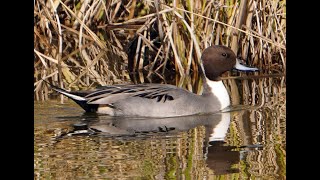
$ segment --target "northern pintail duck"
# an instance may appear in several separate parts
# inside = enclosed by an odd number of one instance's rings
[[[227,91],[220,77],[223,73],[232,69],[233,68],[245,71],[254,71],[258,69],[254,68],[250,68],[242,65],[238,62],[235,54],[230,48],[218,45],[207,47],[203,52],[201,58],[203,64],[200,69],[203,73],[203,93],[200,95],[195,94],[187,90],[172,85],[164,84],[155,84],[113,85],[100,87],[92,91],[80,91],[70,92],[54,86],[52,88],[58,92],[72,99],[78,104],[87,112],[94,112],[111,115],[112,116],[133,116],[156,117],[167,117],[182,116],[206,113],[214,113],[222,110],[230,105],[230,99]]]

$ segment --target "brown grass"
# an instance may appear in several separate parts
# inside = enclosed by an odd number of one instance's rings
[[[191,74],[193,79],[197,79],[197,69],[202,49],[214,44],[221,44],[231,47],[239,57],[246,60],[247,64],[255,66],[267,72],[285,73],[286,69],[286,1],[282,0],[265,1],[261,0],[249,0],[233,1],[229,0],[211,1],[197,1],[193,0],[181,1],[175,0],[171,1],[123,0],[102,1],[98,0],[79,1],[61,0],[36,0],[34,7],[34,52],[35,56],[34,65],[34,91],[36,100],[44,100],[48,98],[49,90],[41,79],[45,79],[64,88],[76,90],[101,85],[130,82],[136,74],[131,72],[136,72],[140,75],[137,82],[151,81],[151,76],[156,76],[161,79],[165,79],[169,72],[176,72],[178,85],[186,84],[188,89],[198,85],[187,76]],[[147,75],[141,76],[141,70],[145,71]]]

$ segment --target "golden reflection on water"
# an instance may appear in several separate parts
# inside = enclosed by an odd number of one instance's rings
[[[224,142],[212,142],[208,144],[206,125],[197,124],[192,128],[178,131],[143,133],[137,135],[113,136],[102,134],[68,136],[67,133],[73,131],[73,125],[89,121],[94,123],[102,118],[106,122],[118,122],[109,120],[108,117],[84,116],[82,111],[75,103],[68,101],[61,106],[57,101],[35,102],[34,143],[34,173],[35,179],[169,179],[249,179],[253,178],[270,179],[286,179],[286,144],[285,87],[283,77],[277,78],[245,79],[243,80],[235,79],[224,80],[231,95],[232,104],[236,107],[240,105],[247,105],[248,109],[240,110],[234,109],[231,113],[231,122]]]

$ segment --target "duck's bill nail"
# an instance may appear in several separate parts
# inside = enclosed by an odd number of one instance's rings
[[[236,65],[234,67],[235,69],[243,71],[258,71],[259,69],[258,68],[248,67],[241,64],[240,65],[240,61],[237,57],[236,61]]]

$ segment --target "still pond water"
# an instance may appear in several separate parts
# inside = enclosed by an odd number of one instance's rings
[[[232,107],[226,112],[209,115],[202,115],[174,118],[123,118],[84,113],[82,109],[72,101],[66,101],[64,105],[55,100],[43,102],[35,102],[34,109],[34,179],[196,179],[286,179],[286,96],[285,77],[280,77],[243,78],[223,80],[231,96]]]

